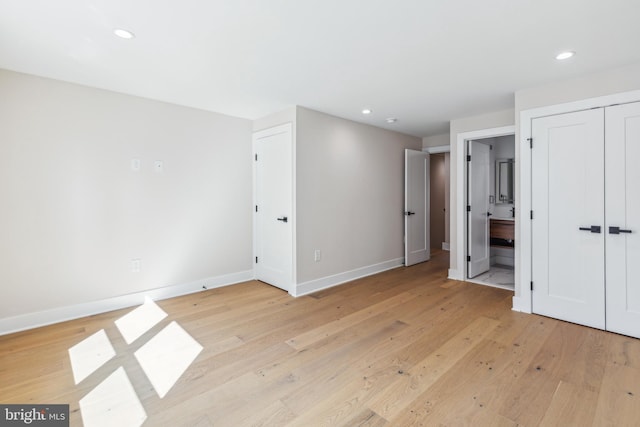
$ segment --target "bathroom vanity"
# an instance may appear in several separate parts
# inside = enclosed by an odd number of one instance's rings
[[[494,247],[513,248],[514,246],[514,219],[492,219],[490,221],[490,245]]]

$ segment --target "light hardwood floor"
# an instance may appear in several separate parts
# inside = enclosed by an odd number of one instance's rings
[[[553,425],[564,426],[640,426],[640,340],[596,330],[548,318],[511,311],[512,292],[446,279],[447,253],[437,254],[432,261],[407,268],[400,268],[297,299],[265,284],[251,282],[158,302],[169,316],[128,347],[113,323],[131,308],[0,337],[0,403],[70,403],[72,426],[82,425],[78,401],[118,367],[123,365],[147,413],[146,426],[316,426],[440,426],[467,425],[478,426]],[[160,400],[132,353],[173,320],[177,322],[205,348],[164,398]],[[73,379],[67,349],[104,328],[118,355],[76,386]]]

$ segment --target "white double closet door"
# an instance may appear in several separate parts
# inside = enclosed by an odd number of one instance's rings
[[[632,103],[533,119],[532,124],[532,207],[533,211],[532,230],[532,306],[533,312],[581,324],[640,338],[640,103]]]

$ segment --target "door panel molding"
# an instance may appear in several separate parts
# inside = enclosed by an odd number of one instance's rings
[[[610,106],[614,104],[626,104],[640,101],[640,90],[597,97],[571,102],[520,111],[520,126],[516,141],[516,168],[517,172],[516,189],[516,204],[519,208],[516,212],[516,239],[522,243],[516,248],[516,280],[515,295],[513,299],[513,310],[528,313],[532,313],[531,241],[532,237],[531,230],[531,155],[530,144],[532,119],[594,108]]]
[[[467,189],[468,193],[468,204],[472,210],[467,212],[467,246],[466,251],[468,256],[467,277],[472,278],[490,270],[489,223],[489,196],[491,192],[490,187],[490,146],[471,139],[468,143],[468,153],[471,159],[467,161],[468,175]]]
[[[532,225],[532,276],[535,284],[532,299],[532,310],[536,313],[601,329],[605,329],[604,236],[600,231],[604,223],[604,109],[592,109],[583,111],[534,119],[532,126],[532,136],[536,144],[532,154],[532,205],[535,215]]]
[[[296,227],[294,191],[294,150],[292,124],[288,123],[253,133],[253,167],[254,187],[253,191],[254,217],[254,239],[253,252],[254,278],[278,287],[294,295],[295,291],[295,231]],[[283,241],[277,244],[275,238],[279,236],[284,232]],[[277,191],[265,200],[266,193],[275,191]],[[271,209],[272,203],[277,203],[277,209]],[[266,183],[271,188],[264,188]],[[274,144],[269,147],[263,144]],[[274,149],[275,156],[270,154]],[[286,216],[286,221],[282,220]]]
[[[430,154],[420,151],[405,149],[405,194],[404,217],[405,265],[407,266],[426,261],[430,259],[430,190],[429,186],[430,178]]]
[[[640,170],[637,165],[640,154],[640,102],[606,108],[605,115],[606,143],[605,147],[606,189],[606,224],[603,231],[606,243],[606,316],[607,330],[640,338],[640,194],[636,186],[640,179]],[[631,233],[619,232],[620,228]]]

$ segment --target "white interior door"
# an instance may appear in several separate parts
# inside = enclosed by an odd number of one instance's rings
[[[606,108],[605,112],[606,146],[606,258],[606,325],[608,330],[640,338],[640,188],[640,168],[637,163],[640,158],[640,102]]]
[[[430,208],[429,196],[429,175],[430,159],[428,153],[406,149],[405,154],[405,265],[407,266],[426,261],[430,258],[429,212]]]
[[[532,122],[532,207],[533,211],[532,230],[532,306],[533,312],[597,328],[605,329],[604,246],[604,109],[589,110],[535,119]]]
[[[253,134],[253,140],[255,172],[255,219],[254,223],[255,237],[254,246],[255,258],[254,270],[255,278],[290,292],[293,281],[293,239],[292,144],[292,134],[291,125],[287,124]]]
[[[490,146],[476,141],[468,141],[468,154],[472,160],[468,160],[468,204],[470,208],[467,213],[468,227],[468,249],[467,254],[468,265],[467,270],[468,278],[472,278],[489,270],[490,266],[489,223],[490,168]]]

